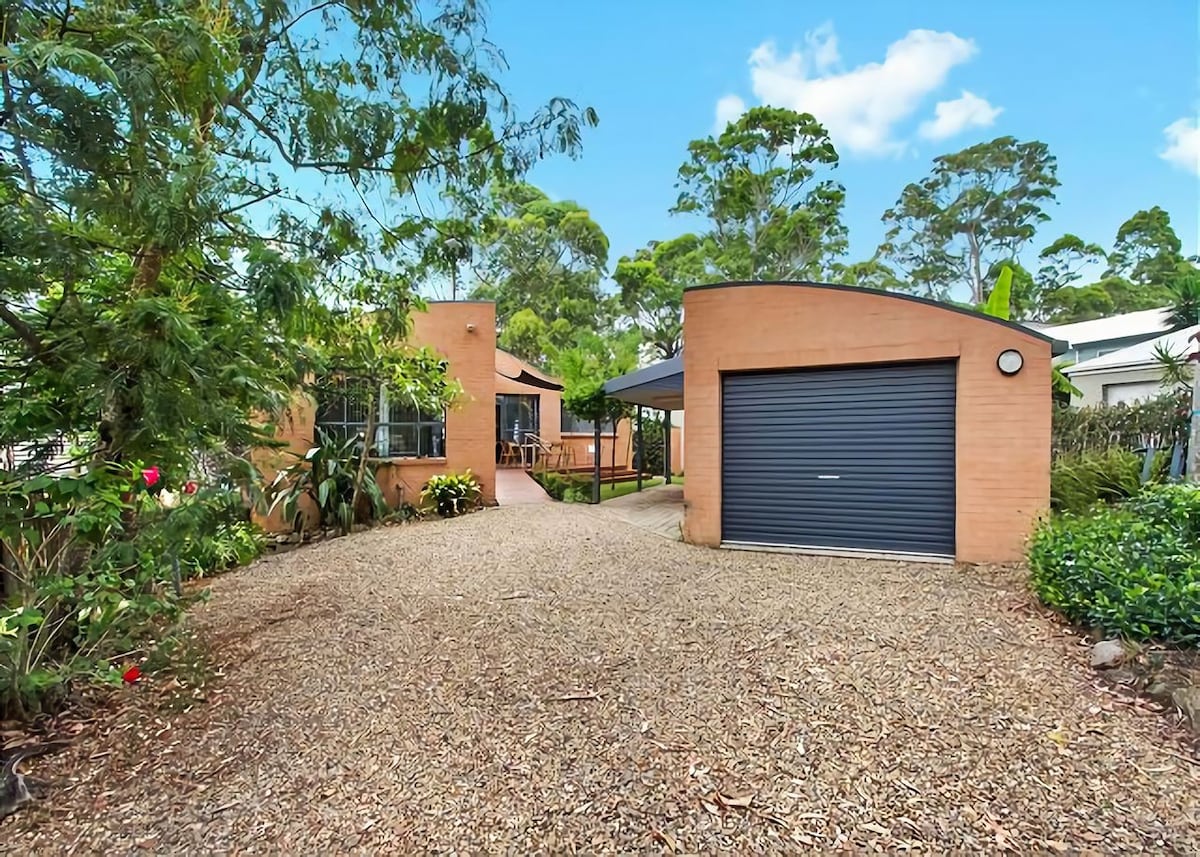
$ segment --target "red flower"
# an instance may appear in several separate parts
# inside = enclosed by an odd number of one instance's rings
[[[141,476],[147,487],[152,487],[160,481],[160,470],[156,465],[143,470]]]
[[[126,670],[122,676],[125,683],[131,684],[137,681],[141,675],[140,668],[137,666],[133,666]]]
[[[183,493],[189,495],[197,493],[198,489],[198,484],[194,481],[190,480],[185,483],[183,489]]]

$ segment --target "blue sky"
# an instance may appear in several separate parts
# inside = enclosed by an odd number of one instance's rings
[[[1158,204],[1168,211],[1187,253],[1198,252],[1200,132],[1196,131],[1200,29],[1196,0],[1035,2],[981,3],[945,2],[718,2],[714,0],[584,3],[543,0],[493,0],[488,35],[504,51],[511,69],[501,79],[525,115],[555,94],[598,109],[601,125],[587,134],[581,159],[556,158],[535,168],[530,179],[555,197],[574,199],[588,208],[612,240],[611,263],[653,239],[670,239],[691,225],[667,213],[675,198],[674,178],[690,140],[713,132],[720,99],[728,109],[766,102],[810,111],[829,128],[842,159],[837,178],[846,186],[852,260],[869,257],[883,234],[880,216],[907,183],[926,176],[932,157],[1002,135],[1045,141],[1059,160],[1058,202],[1034,243],[1035,251],[1067,231],[1110,248],[1118,226],[1136,210]]]

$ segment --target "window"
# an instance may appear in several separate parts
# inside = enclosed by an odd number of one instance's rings
[[[410,403],[390,401],[388,390],[370,388],[360,382],[342,379],[332,383],[319,405],[315,424],[329,435],[342,440],[363,436],[366,430],[368,410],[374,409],[378,417],[371,453],[375,457],[396,458],[444,457],[445,453],[445,414],[420,411]]]
[[[567,410],[566,405],[561,406],[561,433],[566,434],[574,433],[592,435],[594,434],[594,421],[578,417]],[[613,426],[611,421],[607,420],[600,425],[603,434],[613,434]]]

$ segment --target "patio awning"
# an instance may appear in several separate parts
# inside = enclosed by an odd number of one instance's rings
[[[684,379],[682,354],[636,371],[607,381],[604,385],[604,392],[613,398],[639,405],[662,410],[684,410]]]
[[[521,384],[536,388],[554,391],[563,391],[563,385],[556,379],[551,378],[515,356],[500,349],[496,349],[495,358],[495,368],[498,375]]]

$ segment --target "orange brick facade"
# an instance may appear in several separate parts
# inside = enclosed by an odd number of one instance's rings
[[[449,376],[460,383],[464,392],[447,411],[445,459],[395,459],[377,469],[377,479],[390,505],[396,506],[402,502],[417,504],[423,484],[434,475],[471,470],[482,485],[484,502],[495,503],[495,470],[496,320],[494,303],[484,301],[430,302],[427,311],[413,314],[414,328],[411,340],[415,345],[429,346],[447,359]]]
[[[394,508],[403,502],[418,503],[422,486],[431,476],[470,469],[481,482],[485,503],[495,502],[495,412],[496,376],[495,365],[496,327],[495,306],[490,301],[430,302],[427,312],[414,313],[412,343],[432,348],[447,359],[449,376],[458,380],[464,392],[447,411],[445,458],[393,459],[378,466],[375,476],[387,500]],[[278,437],[287,444],[286,451],[302,454],[311,447],[315,432],[315,404],[306,396],[298,394],[280,423]],[[264,450],[255,455],[255,461],[269,482],[278,468],[295,459],[288,455]],[[271,531],[291,529],[277,511],[258,522]],[[311,518],[311,508],[305,513]]]
[[[931,304],[875,292],[814,286],[751,284],[689,290],[684,295],[685,452],[687,467],[684,534],[688,541],[716,547],[721,541],[721,374],[727,372],[946,359],[957,359],[956,474],[956,558],[965,562],[1001,562],[1021,559],[1030,529],[1049,506],[1051,393],[1050,386],[1051,343],[1006,325]],[[1014,376],[1003,376],[995,366],[999,352],[1014,347],[1024,355],[1024,368]]]
[[[497,352],[495,304],[484,301],[430,302],[427,311],[413,314],[412,344],[431,347],[448,360],[448,375],[459,382],[464,392],[447,411],[445,458],[392,459],[377,466],[376,477],[390,506],[418,502],[423,484],[434,475],[471,470],[481,483],[485,503],[495,503],[496,439],[496,395],[507,393],[540,396],[540,436],[549,443],[563,440],[576,449],[575,464],[584,465],[593,461],[588,449],[593,443],[591,435],[561,435],[561,392],[523,384],[496,371],[502,362],[505,373],[528,367],[504,352]],[[259,450],[253,458],[269,483],[278,470],[309,449],[315,434],[316,405],[307,396],[297,395],[280,421],[278,438],[287,444],[283,451]],[[616,438],[618,467],[626,467],[630,459],[630,426],[627,420],[620,427]],[[277,509],[271,516],[256,518],[263,527],[271,531],[290,530]],[[603,464],[608,465],[614,440],[611,434],[602,437]],[[314,509],[305,506],[305,516],[311,521]]]

